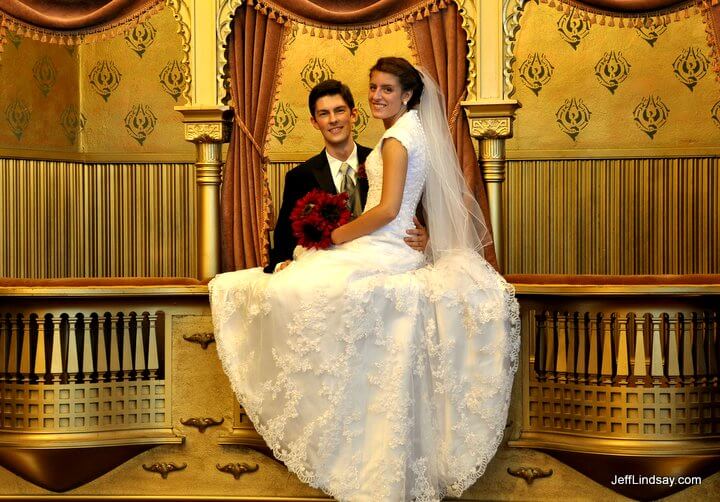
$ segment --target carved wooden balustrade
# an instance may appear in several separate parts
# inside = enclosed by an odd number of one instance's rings
[[[634,498],[654,498],[670,493],[661,487],[633,486],[618,487],[611,484],[615,475],[706,475],[714,471],[720,451],[720,392],[718,388],[720,361],[720,323],[719,319],[720,279],[716,276],[705,276],[705,283],[692,276],[685,285],[679,277],[669,278],[670,284],[645,284],[632,278],[607,278],[607,284],[562,284],[562,278],[541,277],[545,284],[529,284],[529,276],[516,278],[522,313],[522,418],[519,436],[510,442],[511,446],[536,448],[547,452],[603,484]]]
[[[148,295],[147,290],[102,285],[98,287],[90,280],[78,285],[69,281],[68,287],[33,287],[23,284],[3,287],[0,308],[0,465],[36,484],[55,491],[64,491],[84,483],[108,471],[135,455],[156,445],[181,443],[183,439],[174,432],[171,414],[171,395],[168,377],[169,334],[162,302],[142,297]]]

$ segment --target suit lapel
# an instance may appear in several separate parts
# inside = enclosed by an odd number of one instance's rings
[[[368,190],[368,181],[366,176],[362,178],[358,178],[358,186],[360,190],[361,200],[362,205],[364,209],[366,203]],[[361,145],[357,145],[358,151],[358,160],[359,164],[364,164],[368,155],[372,150]]]
[[[323,150],[321,153],[312,159],[312,172],[320,188],[325,191],[334,194],[338,193],[333,179],[332,175],[325,151]]]

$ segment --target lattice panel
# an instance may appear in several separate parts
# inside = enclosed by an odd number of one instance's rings
[[[624,439],[665,439],[667,435],[700,436],[711,434],[720,434],[720,391],[715,388],[645,388],[613,387],[543,382],[533,381],[529,388],[529,415],[527,419],[531,429],[535,431],[576,433],[620,437]]]
[[[41,430],[45,432],[88,432],[94,430],[109,430],[169,427],[170,416],[165,397],[165,381],[137,381],[87,384],[33,385],[5,383],[0,390],[2,394],[2,409],[0,413],[0,422],[2,430]]]

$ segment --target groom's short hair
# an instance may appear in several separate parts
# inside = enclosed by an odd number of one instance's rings
[[[355,106],[354,98],[348,86],[337,80],[329,79],[318,84],[310,91],[308,103],[311,114],[314,117],[317,101],[324,96],[335,95],[340,95],[349,107],[352,110]]]

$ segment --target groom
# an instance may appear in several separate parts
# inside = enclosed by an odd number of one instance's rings
[[[317,155],[286,173],[282,202],[274,233],[274,245],[270,252],[270,263],[263,271],[270,273],[282,270],[291,262],[297,242],[291,228],[290,215],[298,200],[313,189],[320,189],[334,194],[347,191],[353,216],[357,216],[361,213],[366,201],[368,186],[366,177],[358,175],[358,168],[364,165],[365,160],[371,149],[355,143],[352,136],[353,128],[358,114],[353,97],[347,85],[335,80],[326,80],[317,85],[311,90],[308,102],[311,115],[310,120],[314,128],[320,131],[324,139],[325,149]],[[405,240],[411,248],[423,252],[427,243],[427,232],[416,219],[416,228],[407,230],[408,236]]]

